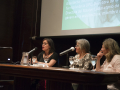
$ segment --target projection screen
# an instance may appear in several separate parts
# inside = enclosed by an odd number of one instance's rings
[[[120,33],[120,0],[42,0],[41,17],[40,33],[40,37],[53,36],[59,36],[76,35],[84,35],[103,34],[111,34]]]

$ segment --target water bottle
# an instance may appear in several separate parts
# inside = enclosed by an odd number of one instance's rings
[[[24,66],[29,65],[29,56],[28,52],[23,52],[22,54],[21,65],[26,65]]]

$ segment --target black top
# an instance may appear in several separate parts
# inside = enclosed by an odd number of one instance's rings
[[[52,52],[54,53],[49,57],[49,59],[47,63],[49,63],[51,59],[52,59],[56,60],[56,62],[53,66],[53,67],[57,67],[58,65],[57,61],[58,61],[58,54],[56,52]],[[38,54],[37,59],[39,62],[44,62],[44,60],[43,56],[44,52],[42,50],[42,52]]]

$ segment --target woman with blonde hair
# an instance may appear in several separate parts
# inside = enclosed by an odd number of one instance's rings
[[[107,38],[109,39],[105,39],[103,42],[102,47],[100,51],[97,55],[97,56],[96,71],[111,72],[119,72],[120,74],[120,49],[117,42],[113,39],[111,38]],[[119,80],[117,83],[110,85],[108,85],[108,89],[120,90],[120,85]],[[106,59],[103,64],[104,65],[100,66],[100,60],[104,54],[106,58]]]

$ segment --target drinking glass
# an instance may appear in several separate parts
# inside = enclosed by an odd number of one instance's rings
[[[93,70],[91,71],[95,71],[94,68],[97,60],[97,56],[95,55],[91,55],[91,63],[93,67]]]
[[[48,56],[44,56],[44,61],[46,64],[49,59]]]
[[[37,60],[37,57],[36,56],[32,56],[32,60],[34,64]]]
[[[37,59],[37,57],[36,56],[32,56],[33,67],[34,66],[38,66]]]
[[[45,65],[42,66],[44,67],[48,67],[47,63],[49,59],[48,56],[44,56],[44,59]]]
[[[74,62],[74,56],[69,56],[69,61],[71,66]],[[75,66],[71,67],[69,68],[75,68],[73,67]]]

